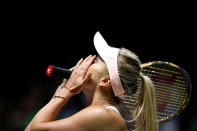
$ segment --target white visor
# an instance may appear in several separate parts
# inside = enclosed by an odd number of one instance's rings
[[[112,84],[112,88],[115,96],[120,96],[124,95],[124,90],[121,83],[118,72],[118,68],[117,64],[118,64],[117,60],[119,51],[120,49],[112,47],[110,47],[104,39],[99,32],[96,32],[95,36],[94,37],[94,45],[98,53],[104,61],[106,63],[108,71],[110,76],[110,80]]]

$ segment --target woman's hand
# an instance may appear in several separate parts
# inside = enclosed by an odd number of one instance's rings
[[[81,59],[80,59],[74,68],[72,68],[73,71],[69,79],[67,80],[64,79],[64,81],[61,85],[61,87],[66,88],[73,94],[79,94],[82,90],[84,86],[85,85],[86,85],[91,78],[92,74],[91,73],[87,74],[87,72],[89,68],[94,61],[96,57],[97,56],[93,56],[92,55],[88,56],[85,60]]]

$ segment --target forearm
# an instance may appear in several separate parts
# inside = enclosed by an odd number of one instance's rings
[[[51,99],[48,104],[43,107],[35,116],[31,122],[26,129],[27,131],[29,127],[30,128],[34,128],[35,126],[39,126],[39,124],[44,124],[42,123],[49,122],[55,120],[55,118],[57,114],[64,105],[65,104],[67,103],[69,99],[72,95],[69,91],[68,89],[64,88],[62,89],[58,92],[56,91],[55,95],[63,97],[64,99],[56,97]]]

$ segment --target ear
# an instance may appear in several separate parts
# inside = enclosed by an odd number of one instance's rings
[[[101,82],[98,84],[100,88],[101,87],[111,87],[112,86],[109,76],[102,78]]]

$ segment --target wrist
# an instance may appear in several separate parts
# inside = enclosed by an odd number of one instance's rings
[[[70,92],[70,90],[64,87],[62,88],[63,87],[58,87],[58,88],[54,95],[52,99],[62,99],[63,101],[67,101],[68,99],[72,97],[73,94]]]

